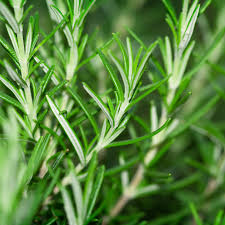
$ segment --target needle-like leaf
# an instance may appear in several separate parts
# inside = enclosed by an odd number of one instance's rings
[[[123,81],[125,91],[124,95],[126,99],[128,96],[129,91],[130,87],[129,86],[129,82],[127,78],[126,74],[119,61],[119,59],[118,59],[111,53],[109,53],[109,55],[116,66],[118,70],[120,73],[121,77]]]
[[[78,225],[75,215],[74,209],[71,199],[67,190],[63,187],[62,186],[61,191],[62,195],[64,204],[64,206],[66,213],[69,224],[70,225]]]
[[[167,127],[171,120],[172,119],[168,119],[160,128],[152,132],[151,133],[144,136],[133,139],[127,140],[122,141],[114,142],[106,146],[108,148],[113,147],[124,146],[136,143],[150,138],[151,137],[155,136],[157,134]]]
[[[77,154],[81,163],[84,164],[85,164],[85,160],[84,153],[82,146],[79,139],[70,126],[69,123],[60,112],[56,105],[55,104],[48,95],[46,97],[50,107],[52,111],[61,125],[68,137],[74,147]]]
[[[9,81],[2,75],[0,73],[0,81],[12,92],[22,105],[26,102],[25,101],[23,97],[21,95],[18,89]]]
[[[26,39],[26,44],[25,48],[26,56],[29,57],[29,55],[32,49],[31,48],[32,44],[33,30],[33,26],[34,20],[32,16],[29,22],[27,34]]]
[[[19,32],[19,28],[17,23],[14,17],[6,5],[1,1],[0,4],[0,11],[3,16],[4,16],[8,23],[13,29],[15,33],[18,33]]]
[[[132,88],[131,92],[133,92],[137,85],[137,84],[141,77],[145,66],[147,61],[149,58],[152,52],[156,46],[158,42],[157,40],[155,43],[154,41],[154,43],[150,45],[142,59],[139,65],[136,73],[133,78],[132,83]]]
[[[98,53],[105,67],[109,73],[112,80],[115,86],[119,96],[119,100],[122,102],[124,98],[124,96],[122,88],[119,80],[115,72],[110,64],[108,60],[105,56],[101,50],[98,50]]]
[[[53,5],[50,8],[55,15],[58,23],[59,23],[64,20],[65,20],[65,18],[62,13],[58,8]],[[74,40],[72,35],[70,31],[68,26],[66,25],[64,29],[63,30],[67,39],[69,46],[72,47]]]
[[[113,33],[113,38],[116,40],[117,44],[118,44],[123,56],[124,66],[126,74],[128,74],[128,70],[129,64],[127,52],[126,53],[125,47],[120,39],[116,33]]]
[[[83,220],[83,195],[80,182],[78,180],[76,176],[73,172],[71,172],[72,174],[71,173],[72,184],[71,182],[74,197],[76,205],[77,213],[77,218],[78,224],[82,224]]]
[[[91,199],[90,199],[93,189],[94,175],[97,164],[97,157],[95,152],[92,157],[92,158],[88,171],[88,173],[85,185],[84,193],[84,197],[83,199],[84,203],[83,214],[83,218],[85,218],[87,214],[88,210],[88,207]]]
[[[104,114],[105,114],[109,121],[112,127],[114,123],[114,122],[110,112],[109,110],[100,97],[92,90],[91,89],[87,84],[83,83],[83,86],[84,88],[87,92],[94,100],[97,104],[102,110]]]
[[[16,100],[8,95],[4,93],[0,92],[0,98],[4,100],[10,104],[11,104],[18,108],[22,111],[25,112],[23,106]]]
[[[85,103],[77,93],[70,88],[68,88],[69,93],[70,93],[81,107],[86,115],[90,121],[97,135],[99,135],[99,131],[98,126],[94,118],[90,113],[88,109],[88,108]]]
[[[90,201],[88,209],[86,218],[88,219],[91,215],[93,209],[98,195],[103,181],[105,169],[104,166],[101,166],[98,171],[97,174],[97,176],[95,182],[93,186],[92,192],[90,197]]]
[[[192,124],[199,120],[202,116],[210,110],[217,102],[220,98],[220,96],[218,95],[214,97],[205,105],[197,111],[192,114],[194,115],[189,116],[189,119],[185,121],[186,122],[182,124],[182,122],[172,133],[171,132],[169,136],[172,138],[178,135],[184,131],[186,129]]]

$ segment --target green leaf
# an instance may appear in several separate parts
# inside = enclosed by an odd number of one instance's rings
[[[19,28],[17,23],[14,17],[6,5],[1,1],[0,4],[0,11],[3,16],[4,16],[8,23],[13,29],[15,33],[19,33]]]
[[[195,205],[193,203],[189,203],[189,207],[192,213],[197,224],[198,225],[203,225],[203,224],[197,212]]]
[[[97,155],[98,154],[94,153],[91,160],[90,166],[89,166],[87,174],[88,174],[85,184],[84,195],[83,199],[84,203],[83,213],[83,217],[85,220],[88,211],[88,207],[90,200],[91,195],[93,188],[94,177],[95,171],[97,164]]]
[[[107,102],[111,113],[114,118],[115,112],[115,111],[113,103],[110,97],[105,97],[107,98]]]
[[[11,91],[22,105],[26,102],[25,101],[24,99],[21,95],[18,89],[9,81],[2,75],[0,73],[0,81]]]
[[[36,121],[35,119],[35,123],[36,123],[34,130],[33,128],[33,133],[37,132],[36,131],[39,127],[39,126],[45,117],[48,112],[48,109],[45,109],[42,113],[38,114],[38,117]]]
[[[76,15],[80,13],[82,6],[83,2],[78,1],[74,1],[74,2],[73,6],[74,4],[73,11],[73,15]],[[72,18],[75,20],[76,20],[76,18]]]
[[[66,147],[65,144],[63,140],[63,137],[58,135],[54,130],[46,126],[42,123],[38,125],[40,126],[39,127],[44,129],[45,130],[55,138],[55,141],[57,141],[65,151]]]
[[[96,50],[93,54],[85,59],[77,66],[76,71],[77,71],[83,66],[86,64],[98,54]],[[111,39],[102,45],[102,47],[98,48],[102,50],[103,50],[113,43],[113,38],[111,38]]]
[[[120,73],[121,77],[123,81],[125,92],[125,98],[129,97],[128,96],[130,87],[129,86],[129,82],[124,70],[122,67],[122,65],[120,63],[119,59],[117,58],[110,52],[109,55],[116,66],[118,70]]]
[[[46,188],[46,182],[40,182],[35,185],[35,189],[27,194],[26,198],[22,198],[24,199],[18,204],[16,209],[14,213],[14,222],[12,222],[12,224],[17,225],[30,225],[32,222],[36,214],[42,203],[43,199],[43,193],[45,192]]]
[[[32,10],[34,6],[33,5],[29,5],[28,7],[24,12],[22,17],[18,23],[19,25],[23,23],[26,18],[31,10]]]
[[[79,126],[80,130],[80,131],[82,138],[84,144],[85,150],[88,149],[88,142],[87,135],[84,130],[82,125]]]
[[[160,81],[157,82],[152,84],[149,86],[147,91],[146,91],[135,99],[129,104],[128,109],[129,109],[144,98],[157,89],[163,84],[168,81],[169,77],[171,77],[171,75],[168,76]]]
[[[172,104],[176,104],[175,103],[179,98],[185,89],[188,85],[192,76],[197,72],[199,71],[199,70],[202,66],[207,60],[218,45],[223,39],[225,34],[225,26],[216,36],[212,43],[210,45],[208,49],[203,53],[201,58],[200,58],[196,64],[191,70],[187,72],[186,77],[185,75],[181,82],[177,92],[172,102]]]
[[[164,0],[162,1],[165,6],[170,14],[175,24],[177,24],[176,12],[175,11],[172,4],[171,4],[170,0]]]
[[[68,221],[69,225],[78,225],[75,214],[72,202],[69,195],[68,191],[63,187],[61,187],[61,191],[63,199],[64,207]]]
[[[33,17],[30,17],[30,19],[27,32],[26,39],[26,43],[25,48],[26,56],[29,57],[29,55],[32,49],[31,48],[32,44],[33,32],[33,27],[34,21]]]
[[[166,58],[165,62],[167,70],[167,74],[171,74],[173,69],[173,64],[172,51],[170,41],[168,37],[166,37],[165,40],[165,47],[166,55],[165,53]]]
[[[158,43],[158,41],[155,41],[154,43],[149,46],[139,65],[137,69],[137,71],[132,79],[132,88],[131,93],[133,92],[137,85],[137,84],[139,81],[142,75],[144,67],[145,67],[146,63],[150,56],[152,52]]]
[[[134,114],[132,114],[132,117],[134,120],[135,121],[147,132],[151,131],[150,130],[149,124],[147,123],[146,123],[145,119],[141,117]]]
[[[117,166],[107,170],[106,171],[104,176],[106,177],[115,175],[116,174],[121,172],[130,168],[141,160],[142,156],[140,155],[133,157],[132,159],[128,160],[125,161],[125,164]]]
[[[119,46],[120,49],[122,53],[124,64],[125,72],[128,73],[129,64],[128,57],[127,53],[124,46],[122,42],[116,33],[113,33],[113,37],[116,41]]]
[[[143,41],[139,38],[137,34],[129,28],[127,26],[126,28],[127,30],[130,34],[143,48],[143,49],[147,50],[147,48]]]
[[[27,85],[26,84],[21,77],[13,68],[9,62],[5,59],[4,62],[5,69],[6,69],[8,73],[12,80],[16,81],[17,83],[18,84],[22,86],[23,88]]]
[[[221,129],[219,129],[218,125],[217,125],[213,122],[207,121],[207,120],[205,121],[204,119],[203,123],[200,123],[196,126],[199,127],[201,129],[205,130],[210,136],[214,137],[220,142],[224,145],[225,145],[225,138],[224,134]],[[211,160],[211,157],[210,158]]]
[[[4,93],[0,92],[0,98],[6,101],[10,104],[16,107],[22,111],[25,112],[23,106],[17,101],[15,99]]]
[[[183,8],[183,12],[185,11],[184,15],[185,21],[185,27],[187,27],[191,22],[192,21],[195,14],[196,9],[199,7],[198,2],[198,0],[194,0],[192,3],[192,4],[188,12],[188,14],[186,10],[188,7],[187,8],[188,0],[187,2],[186,0],[187,4],[186,2],[185,5]]]
[[[165,144],[161,149],[160,147],[155,156],[148,165],[148,167],[153,167],[161,158],[169,149],[172,144],[174,143],[174,139],[170,139],[172,140],[169,140],[167,144]]]
[[[31,180],[34,175],[37,171],[46,155],[47,155],[47,149],[50,139],[50,134],[48,134],[43,137],[40,137],[38,141],[35,146],[34,150],[33,150],[29,160],[28,163],[25,173],[23,177],[22,185],[27,185]]]
[[[90,203],[88,209],[86,218],[89,218],[90,217],[96,201],[98,195],[103,181],[104,176],[105,168],[106,167],[102,166],[98,169],[97,175],[92,191],[90,198]]]
[[[66,68],[66,61],[64,53],[60,50],[57,46],[53,45],[53,48],[57,55],[59,60],[60,60],[64,68],[65,66]],[[61,65],[60,66],[61,68]]]
[[[108,60],[102,52],[102,51],[98,49],[98,53],[105,67],[109,73],[112,80],[115,86],[119,96],[119,100],[122,102],[124,98],[123,91],[122,87],[121,86],[120,82],[115,72],[110,64]]]
[[[47,92],[47,94],[50,98],[52,96],[63,87],[67,84],[67,81],[64,81],[60,83],[51,90]],[[38,105],[37,113],[38,112],[41,110],[41,109],[43,105],[46,101],[46,98],[44,98]]]
[[[70,17],[73,18],[73,14],[74,16],[72,8],[72,4],[70,0],[66,0],[67,5],[70,13]]]
[[[95,119],[94,118],[89,111],[88,106],[87,108],[86,104],[76,92],[72,90],[73,89],[69,87],[68,90],[69,92],[72,96],[77,102],[80,106],[86,115],[87,117],[90,121],[97,135],[99,135],[99,131],[98,126]]]
[[[151,221],[149,225],[160,225],[173,224],[175,220],[175,224],[178,220],[178,222],[181,221],[182,218],[189,214],[190,214],[190,210],[186,208],[183,209],[179,210],[174,213],[171,213],[167,215],[163,216],[163,215],[156,219]]]
[[[211,168],[207,166],[202,163],[198,162],[198,161],[187,158],[184,162],[188,164],[188,165],[197,169],[200,171],[201,171],[206,174],[210,176],[215,176],[215,173],[214,175]]]
[[[167,56],[166,51],[166,49],[164,41],[160,38],[158,39],[159,47],[161,52],[162,58],[163,56],[163,61],[165,65],[165,68],[169,67],[167,65],[167,61],[166,54]]]
[[[128,78],[130,82],[132,81],[133,69],[133,54],[131,43],[129,38],[127,38],[127,47],[128,51],[129,65]]]
[[[216,48],[222,40],[224,40],[225,31],[225,27],[223,27],[216,35],[212,42],[206,50],[202,55],[202,56],[196,65],[188,74],[190,74],[194,73],[199,70],[200,67],[206,62],[210,55]]]
[[[16,54],[19,59],[20,55],[20,52],[18,42],[17,43],[17,38],[15,34],[11,28],[7,25],[6,24],[7,31],[9,35],[11,41]]]
[[[214,225],[222,225],[221,222],[222,222],[223,212],[224,211],[220,210],[217,215],[215,220]]]
[[[71,125],[73,127],[78,126],[85,121],[86,121],[87,118],[86,115],[84,115],[75,120],[73,122]],[[99,111],[96,110],[96,111],[91,112],[92,116],[97,114]],[[98,137],[96,134],[96,139]]]
[[[45,63],[44,59],[42,59],[39,57],[35,56],[34,59],[37,63],[39,66],[40,64],[40,66],[44,72],[45,73],[47,73],[49,71],[50,67]],[[58,77],[54,72],[53,75],[51,78],[54,84],[56,85],[60,85],[60,81]],[[63,82],[65,82],[64,80]]]
[[[190,42],[190,45],[189,45],[184,53],[184,54],[182,58],[182,62],[179,67],[178,79],[181,79],[185,71],[188,61],[194,47],[195,43],[194,40],[191,44]]]
[[[37,94],[37,89],[36,84],[33,78],[30,78],[31,86],[32,86],[33,96],[35,97]]]
[[[170,112],[175,112],[179,110],[180,106],[186,103],[189,99],[189,98],[192,94],[192,92],[187,92],[189,93],[185,93],[185,95],[177,101],[174,105],[172,104],[169,106],[168,111],[168,112],[172,113]]]
[[[74,147],[77,154],[82,165],[83,164],[84,166],[85,162],[84,152],[79,139],[70,126],[69,122],[65,119],[63,115],[62,116],[59,110],[55,104],[47,94],[46,96],[47,100],[52,111],[61,125],[71,142]]]
[[[170,192],[173,191],[180,190],[178,189],[183,189],[183,188],[192,184],[199,181],[199,179],[202,179],[203,177],[202,173],[198,172],[195,172],[195,173],[188,176],[182,179],[170,184],[166,187],[166,190]]]
[[[151,59],[152,63],[156,69],[156,71],[157,75],[159,71],[159,75],[160,74],[164,77],[168,76],[167,75],[166,72],[165,72],[163,67],[159,61],[158,61],[153,55]],[[158,78],[154,76],[152,76],[154,77],[150,79],[152,80],[155,81],[153,80],[158,80]]]
[[[34,65],[34,61],[32,61],[31,64],[32,65],[29,71],[29,73],[26,78],[26,79],[30,77],[40,66],[43,62],[44,61],[40,61]]]
[[[83,195],[80,183],[78,180],[78,179],[74,173],[75,172],[71,172],[71,178],[72,184],[71,182],[74,197],[76,205],[77,213],[77,218],[78,224],[82,224],[83,220]]]
[[[50,165],[51,165],[51,168],[47,167],[49,168],[49,173],[51,169],[54,170],[56,169],[54,168],[57,168],[64,158],[64,157],[66,154],[66,150],[62,150],[64,151],[58,152],[49,158],[48,158],[47,162],[47,166]],[[60,170],[60,168],[57,169]],[[48,196],[47,193],[46,196]]]
[[[122,141],[114,142],[106,146],[106,148],[114,147],[123,146],[129,145],[132,144],[148,139],[154,136],[159,133],[167,127],[171,120],[169,118],[160,128],[152,132],[151,133],[144,136],[133,139],[127,140]]]
[[[64,20],[65,20],[65,18],[61,11],[56,7],[53,5],[51,5],[50,8],[55,15],[55,19],[56,18],[58,23],[59,23]],[[71,31],[70,31],[68,26],[66,25],[64,29],[63,30],[64,32],[69,45],[71,48],[73,45],[74,41]]]
[[[82,12],[79,18],[79,22],[78,27],[80,27],[82,25],[84,20],[88,13],[91,9],[96,1],[97,0],[93,0],[88,2],[89,4],[85,9],[84,11],[83,9],[83,14]],[[87,3],[87,1],[84,2]]]
[[[22,8],[26,2],[28,0],[22,0],[20,6]]]
[[[98,143],[102,143],[104,139],[106,132],[107,126],[107,122],[105,118],[102,125],[101,133],[99,137]]]
[[[44,93],[47,86],[54,72],[54,66],[52,66],[45,75],[40,85],[40,86],[42,93]]]
[[[137,71],[138,65],[142,52],[144,48],[141,46],[138,51],[133,64],[133,72],[136,73]]]
[[[200,10],[200,14],[203,14],[208,7],[212,2],[212,0],[206,0],[202,6],[201,6]]]
[[[219,64],[215,64],[207,61],[207,63],[215,72],[219,73],[224,76],[225,76],[225,69],[221,66]]]
[[[32,58],[33,55],[38,51],[40,47],[44,45],[56,32],[62,27],[68,18],[69,14],[65,16],[63,20],[61,20],[61,21],[50,33],[50,34],[45,37],[41,42],[41,44],[40,42],[32,52],[30,55],[29,59]]]
[[[37,13],[35,13],[35,16],[31,18],[35,18],[33,20],[33,38],[32,43],[30,48],[30,52],[34,52],[33,51],[37,43],[39,36],[39,31],[40,33],[39,29],[40,31],[39,24],[39,14]]]
[[[31,139],[33,139],[33,136],[31,130],[31,126],[30,128],[29,124],[27,124],[26,120],[24,120],[18,112],[14,109],[14,111],[12,112],[14,112],[17,119],[22,126],[25,130]]]
[[[48,221],[43,225],[53,225],[51,224],[57,223],[55,222],[59,219],[56,217],[55,217],[48,219]]]
[[[14,50],[9,44],[3,37],[0,37],[0,41],[1,45],[5,48],[14,61],[18,66],[18,59],[16,54]]]
[[[203,106],[197,111],[193,113],[194,114],[188,116],[188,118],[184,123],[179,125],[179,126],[175,128],[175,130],[170,133],[169,136],[170,137],[172,138],[180,134],[181,133],[191,125],[196,122],[212,108],[217,102],[220,98],[221,97],[217,95],[210,100],[209,100],[207,104]]]
[[[94,100],[101,109],[108,119],[111,125],[112,128],[114,124],[114,123],[113,119],[109,110],[100,97],[96,95],[96,93],[85,83],[83,83],[83,86],[84,88],[87,92]]]
[[[179,42],[178,44],[178,35],[176,30],[176,26],[174,24],[170,15],[168,14],[167,13],[166,21],[170,28],[172,32],[175,44],[178,46]]]
[[[179,45],[179,49],[181,52],[185,49],[189,42],[193,33],[194,29],[197,19],[200,7],[200,5],[197,5],[197,2],[198,1],[195,1],[192,6],[193,7],[193,11],[192,13],[192,8],[190,9],[188,14],[188,18],[185,25],[186,29],[184,33],[183,34],[181,41]],[[195,3],[196,2],[196,6],[194,9]]]
[[[88,35],[87,34],[85,35],[84,36],[82,39],[78,49],[79,55],[78,53],[79,57],[78,60],[80,61],[82,57],[88,40]]]
[[[124,131],[126,127],[122,125],[121,127],[121,124],[117,130],[116,128],[116,130],[104,143],[104,147],[107,147],[112,142]],[[125,120],[127,122],[129,117],[126,117]]]

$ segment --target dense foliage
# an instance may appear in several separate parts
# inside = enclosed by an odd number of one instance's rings
[[[50,225],[125,224],[129,225],[190,224],[225,225],[224,209],[225,205],[225,153],[224,88],[225,62],[225,2],[221,0],[164,0],[158,1],[148,0],[56,0],[36,1],[16,0],[0,1],[0,41],[1,47],[0,68],[0,225],[28,225],[35,224]]]

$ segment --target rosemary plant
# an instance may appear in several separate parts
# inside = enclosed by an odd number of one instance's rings
[[[1,48],[0,97],[0,217],[1,225],[20,225],[43,224],[47,225],[128,224],[203,224],[225,225],[223,210],[225,206],[224,196],[225,146],[223,112],[225,95],[223,90],[225,69],[223,64],[225,27],[223,15],[225,4],[220,0],[190,0],[176,1],[164,0],[155,2],[143,0],[138,3],[134,0],[116,1],[84,0],[49,0],[37,2],[22,0],[0,1],[1,32],[0,37]],[[150,27],[143,21],[149,21],[149,14],[151,18]],[[214,20],[216,28],[211,29]],[[162,23],[162,19],[166,18],[166,23]],[[211,18],[215,13],[215,20]],[[130,17],[136,15],[135,19]]]

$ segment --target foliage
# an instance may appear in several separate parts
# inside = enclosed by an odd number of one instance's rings
[[[57,224],[81,225],[92,224],[193,224],[225,224],[223,211],[225,206],[224,196],[225,144],[223,114],[225,94],[223,89],[224,83],[224,48],[225,24],[224,20],[225,4],[219,0],[148,1],[110,1],[106,2],[98,0],[48,0],[40,3],[22,0],[0,1],[1,36],[0,111],[0,219],[2,225]],[[132,18],[137,10],[136,23]],[[149,26],[145,26],[146,19],[151,21]],[[160,20],[165,17],[166,24]]]

